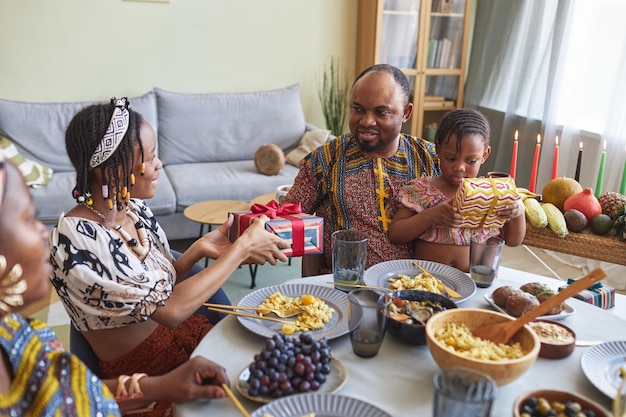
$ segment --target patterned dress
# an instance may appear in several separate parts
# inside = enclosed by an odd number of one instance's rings
[[[46,417],[51,416],[62,417],[106,417],[121,416],[121,412],[109,389],[75,356],[68,352],[60,350],[61,345],[53,331],[43,323],[33,319],[27,319],[16,314],[12,314],[0,320],[0,345],[9,359],[13,372],[14,378],[9,392],[0,394],[0,416]]]
[[[75,327],[82,331],[117,328],[148,320],[152,315],[170,296],[176,282],[176,275],[167,238],[149,209],[142,200],[131,200],[130,205],[146,228],[152,246],[144,259],[140,260],[116,232],[97,222],[78,217],[61,217],[58,224],[51,231],[49,244],[53,269],[52,283]],[[121,374],[146,373],[150,375],[161,375],[172,370],[189,359],[194,349],[212,326],[204,316],[193,315],[173,330],[160,325],[141,343],[127,354],[115,359],[99,363],[103,378],[115,378]],[[171,404],[160,401],[152,415],[165,415],[171,412]]]
[[[390,222],[398,207],[397,193],[407,182],[423,174],[430,175],[440,175],[439,163],[433,143],[402,133],[399,138],[399,146],[396,154],[389,158],[369,158],[363,154],[354,135],[349,132],[327,143],[316,149],[300,162],[300,170],[291,189],[285,199],[285,203],[301,202],[303,211],[311,214],[315,213],[324,219],[324,254],[327,267],[322,272],[329,272],[332,259],[330,236],[335,230],[354,229],[365,232],[369,237],[368,242],[367,267],[387,260],[413,258],[408,244],[394,245],[389,241],[387,233]]]
[[[424,241],[433,243],[464,246],[469,246],[472,236],[480,236],[485,241],[490,237],[500,235],[500,228],[459,228],[444,226],[435,223],[416,238]],[[407,208],[414,211],[418,214],[425,210],[449,199],[437,188],[431,184],[425,176],[423,176],[412,181],[403,188],[399,193],[398,198],[401,204]]]

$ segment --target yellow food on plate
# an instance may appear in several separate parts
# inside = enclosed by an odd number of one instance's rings
[[[280,293],[281,292],[274,292],[259,305],[260,308],[267,308],[267,312],[259,312],[260,315],[265,315],[269,313],[269,310],[284,310],[299,309],[300,313],[292,325],[284,325],[282,329],[283,333],[287,334],[291,334],[298,330],[302,332],[321,329],[324,325],[330,321],[335,310],[329,306],[319,298],[309,294],[293,298]]]
[[[400,274],[396,277],[389,278],[390,285],[393,290],[419,290],[426,291],[437,294],[441,294],[445,287],[441,281],[433,276],[421,273],[413,277],[404,274]]]

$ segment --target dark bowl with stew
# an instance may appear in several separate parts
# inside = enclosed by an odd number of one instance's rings
[[[392,303],[387,324],[387,332],[398,338],[406,343],[414,345],[426,345],[425,330],[425,325],[429,318],[441,311],[457,308],[456,303],[447,297],[437,294],[425,291],[417,290],[399,290],[390,293],[392,299]]]

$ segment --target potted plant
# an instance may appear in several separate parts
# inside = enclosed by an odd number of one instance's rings
[[[343,133],[343,129],[347,117],[348,95],[349,86],[346,71],[342,68],[339,57],[331,56],[324,70],[321,81],[318,84],[318,92],[327,129],[329,129],[333,135],[339,136]]]

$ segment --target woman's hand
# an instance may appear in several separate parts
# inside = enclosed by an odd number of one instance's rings
[[[290,243],[265,229],[265,225],[269,219],[265,214],[253,219],[250,225],[240,237],[236,240],[247,246],[248,256],[246,263],[254,263],[261,264],[268,262],[273,265],[277,264],[277,260],[284,262],[288,260],[287,256],[281,251],[281,248],[290,248]]]
[[[216,363],[200,356],[195,356],[168,373],[154,378],[158,380],[158,388],[169,401],[176,402],[184,402],[196,399],[203,398],[216,399],[223,398],[227,395],[221,386],[223,383],[230,385],[225,369]]]
[[[229,230],[233,223],[233,215],[229,214],[227,221],[217,229],[205,234],[201,238],[196,241],[200,248],[200,253],[202,253],[204,257],[215,259],[219,258],[224,252],[232,246],[232,244],[228,237]]]

